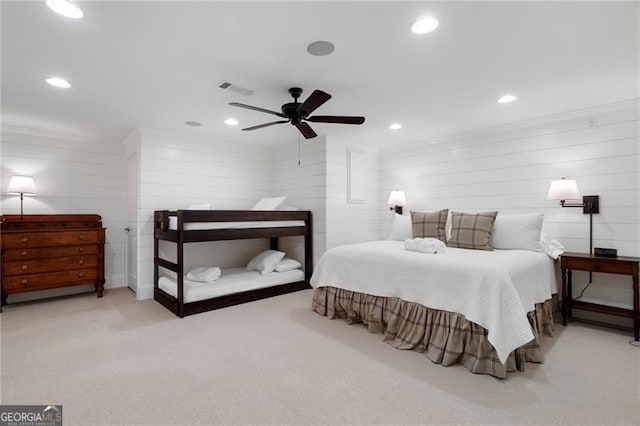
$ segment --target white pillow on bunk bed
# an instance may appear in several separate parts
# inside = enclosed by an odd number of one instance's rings
[[[211,203],[205,203],[203,204],[197,204],[188,206],[185,210],[214,210],[213,204]]]
[[[263,274],[273,272],[276,267],[280,261],[284,258],[285,254],[286,253],[274,250],[265,250],[254,257],[248,264],[246,268],[248,270],[256,270]]]
[[[283,258],[277,265],[275,268],[276,273],[277,272],[286,272],[294,270],[299,268],[303,265],[301,263],[294,259],[288,258]]]
[[[261,198],[250,210],[277,210],[279,206],[283,203],[287,196],[283,196],[279,197]]]

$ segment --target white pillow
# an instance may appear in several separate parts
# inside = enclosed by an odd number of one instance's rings
[[[388,237],[388,240],[393,240],[402,241],[413,238],[412,231],[412,224],[410,215],[405,216],[394,213],[394,217],[391,226]]]
[[[492,244],[495,249],[519,249],[535,251],[541,251],[540,239],[544,213],[531,213],[529,214],[501,215],[499,213],[496,218],[492,234],[493,242]]]
[[[254,257],[248,264],[246,268],[248,270],[258,270],[261,274],[265,274],[274,271],[275,268],[285,255],[285,253],[280,251],[272,250],[265,250],[259,254]]]
[[[543,252],[553,259],[557,259],[564,251],[564,246],[556,239],[550,236],[546,233],[542,231],[540,242],[541,248]]]
[[[186,210],[214,210],[213,204],[211,203],[206,203],[202,204],[199,204],[191,205],[186,208]]]
[[[286,195],[281,197],[263,198],[258,201],[250,210],[277,210],[279,206],[283,203],[286,198]]]
[[[288,205],[280,205],[278,208],[278,210],[283,211],[298,211],[299,209],[297,207]]]
[[[301,263],[294,259],[288,258],[283,258],[277,265],[275,268],[275,271],[280,272],[285,272],[297,269],[301,267],[302,265]]]

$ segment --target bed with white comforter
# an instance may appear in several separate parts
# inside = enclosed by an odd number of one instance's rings
[[[511,352],[534,340],[534,336],[528,315],[537,305],[550,300],[553,294],[558,292],[553,260],[544,253],[525,250],[497,250],[489,251],[447,248],[445,253],[429,254],[405,250],[403,242],[387,240],[347,245],[330,249],[321,257],[311,279],[311,285],[316,289],[330,287],[385,298],[397,298],[403,301],[416,303],[431,309],[461,314],[469,321],[486,329],[488,340],[495,350],[500,362],[504,365]]]

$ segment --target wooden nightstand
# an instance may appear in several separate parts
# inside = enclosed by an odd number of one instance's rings
[[[581,253],[565,252],[561,256],[562,290],[562,309],[563,325],[567,325],[567,318],[571,316],[571,310],[575,308],[624,317],[632,318],[634,325],[634,337],[636,341],[640,340],[640,315],[639,280],[639,270],[640,258],[632,257],[604,257]],[[632,277],[633,295],[633,310],[580,301],[572,300],[572,270],[578,270],[604,273],[628,275]]]

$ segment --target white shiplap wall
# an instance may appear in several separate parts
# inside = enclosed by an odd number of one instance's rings
[[[271,164],[269,151],[265,148],[174,135],[141,128],[138,154],[140,163],[138,194],[139,206],[138,229],[138,298],[152,297],[153,283],[153,211],[167,209],[172,210],[185,208],[192,204],[212,203],[216,209],[249,209],[259,198],[271,195]],[[214,265],[224,267],[243,266],[260,250],[268,247],[268,240],[243,240],[188,244],[185,248],[185,266],[189,268],[205,265]],[[161,244],[161,249],[167,258],[175,258],[175,244]]]
[[[284,145],[276,148],[272,151],[272,193],[276,196],[286,196],[285,204],[293,206],[301,210],[312,210],[313,234],[313,264],[315,265],[319,257],[326,249],[327,229],[326,220],[327,216],[326,207],[326,169],[327,165],[326,152],[326,141],[324,137],[318,137],[312,140],[301,141],[299,146],[297,143]],[[301,238],[292,238],[284,239],[281,249],[286,252],[288,256],[303,260],[303,247]]]
[[[390,189],[399,188],[405,191],[409,210],[434,210],[444,208],[473,212],[497,210],[502,214],[541,211],[545,214],[544,231],[558,238],[569,251],[588,252],[589,217],[576,208],[560,208],[557,201],[547,201],[546,196],[550,182],[561,177],[575,178],[583,195],[600,195],[600,214],[594,216],[594,247],[617,247],[619,255],[640,256],[640,151],[638,102],[634,101],[605,106],[432,140],[427,140],[381,150],[379,162],[380,196],[388,196]],[[585,293],[584,299],[630,307],[632,302],[630,279],[595,273],[593,286]],[[574,291],[577,296],[586,282],[587,273],[576,272]],[[385,238],[389,223],[388,215],[380,215],[381,237]]]
[[[327,136],[302,141],[300,145],[300,164],[298,164],[298,144],[291,144],[277,149],[273,155],[273,194],[287,196],[286,204],[290,204],[302,210],[311,210],[313,214],[314,266],[327,249],[338,245],[377,239],[378,228],[377,153],[377,149]],[[357,149],[363,153],[365,165],[362,178],[366,181],[365,199],[363,203],[347,203],[347,149]],[[299,245],[293,251],[299,254]]]
[[[381,204],[378,191],[377,170],[378,153],[376,148],[354,143],[333,137],[327,135],[326,142],[326,157],[327,161],[326,170],[326,206],[327,228],[326,249],[345,244],[376,240],[378,235],[378,216],[381,211],[385,211],[385,205]],[[353,177],[359,179],[363,184],[363,199],[361,203],[348,202],[348,172],[347,159],[349,150],[354,150],[361,153],[363,160],[363,168],[357,172],[362,175]]]
[[[110,288],[124,286],[124,245],[126,173],[123,147],[119,141],[93,140],[78,136],[4,126],[2,130],[1,146],[2,160],[2,214],[20,214],[20,197],[5,194],[11,175],[26,174],[34,177],[38,196],[24,198],[24,214],[98,214],[102,216],[103,224],[106,228],[105,263],[105,287]],[[67,294],[80,291],[90,291],[90,286],[77,287],[41,292],[25,293],[9,297],[9,302]]]

